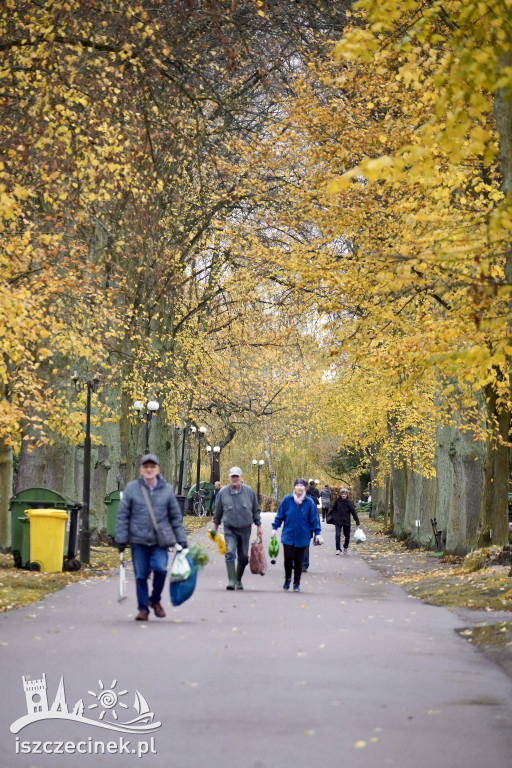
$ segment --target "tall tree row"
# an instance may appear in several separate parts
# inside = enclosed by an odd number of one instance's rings
[[[437,513],[453,551],[481,544],[507,541],[507,494],[509,481],[510,367],[510,290],[509,267],[510,208],[506,167],[510,126],[500,112],[509,108],[510,74],[504,63],[510,48],[510,12],[504,3],[383,3],[358,2],[352,26],[336,48],[338,63],[326,66],[314,59],[307,74],[296,82],[294,96],[286,100],[265,145],[260,147],[260,168],[270,164],[276,177],[289,182],[279,204],[268,194],[266,210],[260,209],[260,231],[280,233],[269,242],[255,234],[264,267],[306,295],[313,292],[317,309],[326,320],[321,342],[331,362],[326,374],[323,415],[347,447],[372,455],[381,485],[391,476],[391,491],[387,497],[397,533],[431,539],[429,517]],[[421,533],[413,528],[419,518]]]
[[[242,156],[256,141],[279,96],[289,88],[306,52],[318,51],[325,35],[339,35],[345,22],[343,3],[269,4],[244,0],[205,0],[201,2],[127,2],[119,0],[30,3],[16,0],[4,4],[0,17],[0,99],[2,143],[3,254],[2,313],[6,315],[1,436],[5,442],[8,469],[11,446],[19,453],[18,487],[47,484],[53,477],[70,483],[64,490],[77,496],[81,470],[69,445],[82,442],[84,395],[69,388],[69,376],[76,370],[80,380],[101,372],[100,394],[93,398],[96,452],[93,485],[96,507],[117,476],[128,480],[141,445],[133,418],[133,400],[156,398],[161,404],[158,445],[176,445],[176,429],[206,414],[219,442],[231,439],[236,421],[246,413],[264,416],[284,387],[260,373],[271,368],[277,349],[293,347],[301,333],[292,329],[297,310],[250,272],[250,243],[237,241],[238,224],[259,205]],[[239,362],[259,350],[254,381]],[[5,520],[7,479],[2,500]],[[177,457],[168,455],[169,470]]]

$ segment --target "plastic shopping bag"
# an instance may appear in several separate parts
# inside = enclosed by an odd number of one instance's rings
[[[220,555],[225,555],[226,551],[226,546],[224,536],[214,529],[208,529],[207,535],[209,539],[216,543],[218,551]]]
[[[195,589],[197,580],[197,569],[189,554],[187,553],[186,557],[190,571],[189,576],[185,579],[170,582],[170,598],[173,606],[178,606],[180,605],[191,597]],[[184,552],[187,550],[181,550]]]
[[[271,559],[271,564],[275,564],[279,551],[279,542],[275,534],[271,538],[268,549],[269,556]]]
[[[190,576],[191,572],[191,565],[190,567],[191,560],[188,556],[188,548],[181,548],[176,553],[173,559],[171,567],[170,578],[171,583],[185,580]]]
[[[262,538],[259,534],[253,544],[252,542],[250,553],[250,569],[253,574],[265,575],[267,566]]]
[[[366,536],[363,531],[361,527],[357,527],[355,532],[354,535],[354,541],[357,543],[361,543],[365,541],[366,540]]]

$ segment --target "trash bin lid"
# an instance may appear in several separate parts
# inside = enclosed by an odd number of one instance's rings
[[[105,504],[109,504],[116,500],[118,501],[122,499],[123,491],[121,490],[114,490],[105,496],[104,501]]]
[[[42,508],[50,508],[63,507],[71,509],[74,505],[73,501],[64,495],[55,491],[46,488],[34,487],[21,491],[10,499],[10,505],[12,509],[21,507],[33,505],[33,508],[43,506]]]
[[[49,517],[63,519],[68,519],[69,515],[64,510],[60,509],[29,509],[24,512],[29,518],[36,517]]]

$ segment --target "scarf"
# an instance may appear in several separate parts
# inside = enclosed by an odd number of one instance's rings
[[[303,502],[306,497],[306,494],[304,494],[299,500],[299,498],[294,491],[292,495],[296,504],[300,506]]]

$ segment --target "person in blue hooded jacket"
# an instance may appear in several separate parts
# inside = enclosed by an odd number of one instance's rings
[[[274,532],[283,524],[281,539],[284,555],[285,580],[282,588],[289,591],[293,570],[293,590],[299,593],[302,571],[304,551],[309,545],[311,534],[315,534],[315,545],[323,544],[321,529],[317,506],[312,498],[306,494],[307,483],[305,479],[299,478],[295,480],[293,493],[285,496],[281,502],[272,525]]]

